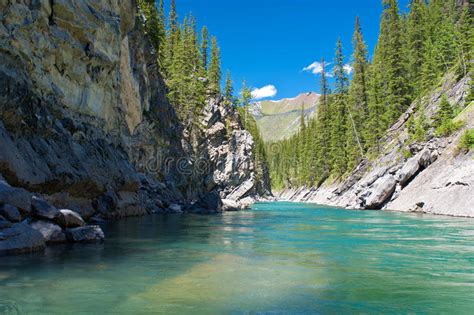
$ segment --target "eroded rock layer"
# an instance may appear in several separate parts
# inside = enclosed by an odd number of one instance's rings
[[[253,198],[269,193],[268,175],[260,176],[253,157],[253,138],[243,127],[237,112],[225,106],[218,97],[205,105],[201,130],[183,126],[166,97],[166,87],[160,74],[155,52],[142,31],[134,0],[31,0],[17,1],[1,0],[0,8],[0,204],[18,207],[22,212],[22,221],[33,219],[31,203],[36,195],[58,209],[69,209],[87,221],[91,221],[156,212],[221,212],[223,197],[246,205]],[[9,231],[28,230],[21,225],[7,227]],[[32,243],[32,248],[42,248],[42,243]],[[45,232],[52,226],[39,223]],[[66,230],[66,236],[75,234]]]

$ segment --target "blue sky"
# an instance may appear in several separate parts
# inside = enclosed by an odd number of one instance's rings
[[[216,35],[221,49],[223,74],[228,68],[231,72],[236,90],[240,90],[242,79],[246,80],[248,85],[254,88],[260,88],[273,84],[277,92],[271,99],[277,99],[296,96],[300,93],[310,91],[318,91],[318,76],[302,69],[323,58],[332,62],[337,38],[341,37],[344,45],[347,63],[351,53],[351,41],[356,15],[360,16],[364,35],[371,54],[376,43],[379,30],[379,22],[382,9],[382,0],[341,0],[337,1],[319,0],[176,0],[178,13],[181,20],[185,14],[192,12],[197,19],[198,26],[207,25],[211,34]],[[399,0],[401,9],[406,9],[409,0]],[[260,95],[274,94],[271,88],[266,88]]]

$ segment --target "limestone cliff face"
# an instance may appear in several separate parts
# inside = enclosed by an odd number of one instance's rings
[[[456,119],[464,121],[465,127],[448,138],[438,138],[431,134],[429,141],[410,144],[407,129],[408,118],[412,115],[417,115],[414,103],[388,132],[383,142],[382,154],[370,161],[364,160],[348,178],[341,183],[326,184],[318,188],[301,188],[283,192],[280,197],[287,200],[312,202],[350,208],[365,209],[381,209],[474,217],[474,152],[462,153],[456,148],[464,128],[474,128],[474,104],[464,104],[469,90],[469,81],[467,77],[457,82],[454,78],[448,76],[442,87],[422,100],[428,118],[433,117],[438,107],[443,94],[447,95],[451,103],[464,110]]]
[[[193,140],[189,134],[195,131],[184,128],[166,98],[166,88],[159,71],[155,53],[137,22],[136,6],[133,0],[30,0],[18,1],[0,0],[0,174],[8,185],[23,188],[35,194],[41,194],[58,207],[71,208],[86,217],[115,217],[161,211],[180,211],[200,202],[200,209],[209,208],[213,211],[220,211],[220,202],[209,195],[238,200],[268,192],[269,188],[255,179],[255,166],[250,156],[253,141],[241,124],[237,113],[230,109],[225,109],[219,100],[213,100],[206,108],[204,125],[199,137]],[[202,158],[207,164],[197,173],[196,157]]]

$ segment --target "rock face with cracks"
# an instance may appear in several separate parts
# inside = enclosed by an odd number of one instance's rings
[[[44,248],[45,240],[41,233],[31,227],[26,220],[45,221],[64,229],[68,240],[82,239],[74,229],[83,228],[84,235],[100,235],[97,229],[86,226],[71,227],[71,213],[62,213],[59,209],[70,209],[86,222],[150,213],[182,211],[209,213],[222,211],[222,198],[247,201],[270,192],[268,176],[257,167],[252,156],[253,138],[243,127],[237,112],[217,97],[203,104],[203,127],[197,131],[183,124],[166,98],[166,87],[159,70],[156,54],[142,28],[142,22],[134,0],[43,0],[33,1],[0,1],[0,206],[8,205],[8,213],[4,211],[0,227],[0,252],[8,252],[23,239],[25,243],[16,247],[19,252]],[[11,207],[17,208],[22,222],[17,223],[17,214]]]
[[[327,183],[318,188],[304,187],[283,191],[278,198],[293,201],[311,202],[355,209],[390,210],[427,213],[456,216],[474,217],[474,152],[465,152],[458,149],[459,138],[466,128],[474,128],[474,103],[466,104],[465,100],[469,87],[469,77],[457,81],[448,75],[442,87],[422,100],[428,119],[432,119],[437,110],[443,94],[447,96],[451,104],[464,109],[456,119],[463,122],[463,128],[448,137],[436,137],[432,130],[428,131],[427,140],[412,143],[408,137],[407,124],[409,116],[416,115],[415,108],[416,104],[412,105],[388,131],[383,141],[381,152],[377,158],[371,161],[363,160],[358,166],[345,180],[331,184]]]

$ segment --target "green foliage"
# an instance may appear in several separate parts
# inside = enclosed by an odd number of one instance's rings
[[[459,149],[466,150],[464,151],[474,150],[474,129],[466,129],[462,135],[460,139],[460,141],[458,145]]]
[[[209,87],[211,94],[216,95],[220,93],[221,70],[220,51],[218,46],[216,37],[212,37],[211,44],[211,57],[208,72],[209,83]]]
[[[231,76],[229,69],[226,73],[225,92],[225,100],[228,104],[232,104],[234,96],[233,98],[233,95],[234,94],[233,83],[231,77]]]
[[[254,161],[257,166],[257,180],[262,180],[263,173],[268,172],[268,166],[266,148],[262,137],[260,133],[256,122],[252,115],[248,112],[248,108],[240,106],[237,109],[240,115],[242,123],[244,127],[252,136],[254,141],[253,152],[253,157]]]
[[[164,46],[166,34],[165,30],[165,26],[164,7],[163,0],[160,1],[160,6],[157,8],[154,0],[138,0],[137,3],[139,8],[145,19],[143,25],[145,33],[148,35],[152,45],[158,53],[159,61],[164,59]]]
[[[436,129],[435,134],[438,136],[447,136],[451,134],[459,128],[459,125],[453,122],[454,115],[453,113],[453,109],[446,96],[443,95],[440,102],[438,110],[434,118],[434,126]]]
[[[242,87],[241,96],[240,102],[242,107],[248,107],[249,104],[252,99],[252,96],[251,89],[247,87],[245,79],[242,83]]]
[[[359,19],[357,18],[353,38],[353,52],[351,62],[353,70],[352,80],[349,87],[343,67],[342,44],[338,41],[334,63],[334,91],[330,92],[323,60],[320,87],[321,96],[317,116],[306,123],[299,133],[288,139],[279,142],[266,144],[273,187],[281,188],[305,185],[318,186],[327,179],[339,179],[352,171],[362,158],[374,158],[381,152],[383,139],[387,131],[409,107],[413,100],[419,100],[439,83],[441,78],[449,71],[457,71],[456,75],[465,77],[472,69],[473,41],[472,12],[465,6],[457,6],[455,0],[411,0],[409,13],[401,16],[397,0],[383,0],[383,11],[378,42],[371,62],[368,61],[368,54]],[[436,136],[447,136],[459,129],[462,124],[453,120],[456,111],[444,96],[433,122]],[[418,106],[411,115],[407,123],[409,142],[426,141],[430,125],[423,106]],[[463,145],[471,144],[471,134],[463,136]],[[411,156],[410,150],[400,149],[406,159]]]

